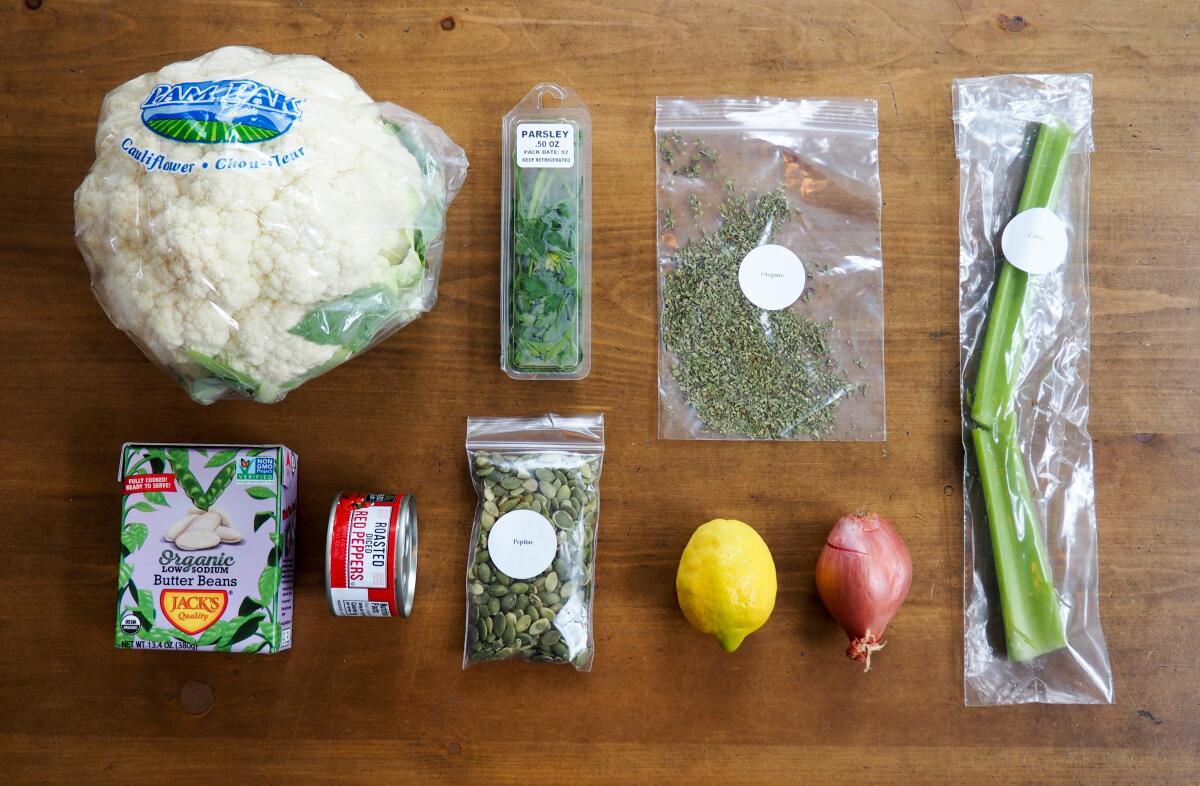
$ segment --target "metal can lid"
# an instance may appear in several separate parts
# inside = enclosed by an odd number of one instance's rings
[[[336,616],[337,612],[333,599],[331,584],[331,572],[332,546],[335,523],[338,504],[342,496],[342,491],[334,495],[327,521],[326,544],[324,563],[324,570],[326,597],[330,612]]]
[[[398,514],[397,531],[397,545],[399,552],[395,561],[395,587],[397,608],[405,618],[410,616],[412,609],[416,582],[418,547],[418,523],[414,499],[411,494],[405,494]]]

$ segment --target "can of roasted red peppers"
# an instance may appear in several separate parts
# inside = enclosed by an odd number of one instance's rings
[[[409,494],[363,493],[340,493],[334,497],[328,521],[326,563],[326,587],[330,611],[336,616],[409,617],[415,590],[417,559],[417,520],[413,498]]]

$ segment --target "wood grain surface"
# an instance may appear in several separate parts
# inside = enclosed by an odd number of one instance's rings
[[[1200,672],[1197,379],[1200,369],[1200,160],[1200,14],[1193,0],[1138,2],[915,0],[908,2],[472,2],[468,5],[382,2],[3,0],[0,9],[0,488],[5,514],[0,563],[0,762],[15,782],[311,782],[588,783],[1194,783],[1200,780]],[[319,55],[355,76],[372,96],[401,103],[440,124],[471,156],[467,186],[452,207],[437,308],[361,358],[303,387],[278,405],[191,403],[102,314],[73,241],[72,193],[92,162],[94,128],[104,92],[132,77],[230,42]],[[1091,71],[1096,89],[1091,256],[1093,311],[1092,427],[1097,465],[1103,621],[1117,678],[1115,706],[967,709],[962,706],[961,499],[957,369],[957,175],[949,119],[951,78],[970,74]],[[887,339],[887,443],[848,444],[691,443],[656,440],[653,101],[657,94],[727,94],[874,96],[880,103]],[[124,439],[195,442],[285,442],[302,456],[295,649],[278,657],[130,653],[112,649],[119,493],[114,470]],[[527,414],[602,410],[609,420],[596,606],[597,660],[592,674],[512,663],[460,670],[464,573],[472,499],[462,448],[467,414]],[[594,364],[579,384],[512,382],[498,370],[499,118],[539,79],[572,85],[592,107],[594,127]],[[405,621],[331,619],[321,586],[325,514],[333,492],[345,488],[415,491],[422,522],[416,611]],[[869,676],[844,659],[842,635],[821,611],[812,569],[825,532],[841,512],[864,506],[891,514],[909,542],[916,567],[912,592]],[[689,627],[676,606],[672,577],[691,529],[713,516],[740,517],[760,530],[776,555],[781,591],[773,619],[732,657]]]

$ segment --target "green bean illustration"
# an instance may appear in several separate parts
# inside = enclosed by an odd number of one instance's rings
[[[180,486],[198,509],[208,510],[230,484],[236,472],[236,464],[231,462],[225,465],[214,477],[206,491],[190,468],[188,450],[180,448],[171,448],[166,451],[166,456],[172,467]]]
[[[196,507],[204,510],[208,510],[209,504],[204,488],[190,469],[188,451],[180,448],[169,448],[166,454],[182,490],[186,493]]]
[[[223,467],[214,478],[204,496],[204,501],[206,504],[199,506],[206,510],[216,502],[232,480],[235,474],[236,466],[233,462]]]

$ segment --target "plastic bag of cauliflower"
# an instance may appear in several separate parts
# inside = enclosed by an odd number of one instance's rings
[[[306,381],[359,354],[432,307],[436,299],[445,212],[467,173],[466,155],[438,126],[398,106],[374,102],[351,77],[315,56],[273,55],[253,48],[227,47],[131,80],[106,95],[97,129],[95,162],[75,195],[76,239],[92,275],[93,290],[112,321],[201,403],[240,396],[273,403]]]

